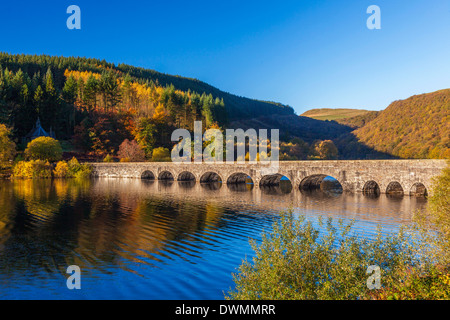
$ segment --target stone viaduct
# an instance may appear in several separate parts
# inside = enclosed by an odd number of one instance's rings
[[[340,183],[344,191],[372,194],[385,193],[390,194],[425,195],[430,188],[433,177],[439,175],[441,171],[446,165],[446,160],[338,160],[334,161],[281,161],[276,171],[268,172],[267,164],[259,163],[254,164],[220,163],[177,163],[161,162],[119,163],[93,163],[93,177],[157,179],[157,180],[198,181],[202,183],[213,182],[220,182],[229,184],[246,183],[251,179],[255,187],[264,186],[278,185],[284,176],[290,180],[293,188],[307,189],[320,188],[325,177],[331,176]]]

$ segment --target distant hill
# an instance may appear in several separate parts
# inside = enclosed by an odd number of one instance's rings
[[[350,133],[353,129],[339,124],[333,121],[322,121],[306,117],[294,115],[273,115],[269,116],[262,116],[248,120],[241,120],[230,122],[230,128],[241,128],[245,130],[250,128],[259,129],[280,129],[280,139],[286,141],[287,141],[294,137],[300,138],[306,142],[311,143],[317,140],[334,140],[344,134]]]
[[[357,109],[351,109],[339,108],[335,109],[329,108],[321,108],[319,109],[312,109],[305,112],[300,116],[312,118],[318,120],[336,120],[350,118],[357,116],[361,116],[374,111],[363,110]]]
[[[438,91],[414,96],[407,99],[393,102],[374,119],[361,128],[354,131],[354,133],[360,142],[378,151],[388,153],[401,158],[450,158],[450,89],[447,89]]]
[[[360,128],[364,126],[377,117],[380,113],[380,111],[368,111],[367,113],[360,115],[354,116],[349,118],[345,118],[334,120],[337,122],[343,125],[356,129],[356,128]]]

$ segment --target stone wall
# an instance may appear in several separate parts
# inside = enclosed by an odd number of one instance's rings
[[[260,163],[256,164],[227,164],[189,163],[185,164],[152,162],[138,163],[93,163],[93,174],[97,177],[122,178],[140,178],[144,176],[150,177],[153,175],[156,179],[171,178],[178,180],[191,176],[188,172],[192,174],[196,181],[204,181],[218,178],[224,183],[230,183],[243,182],[242,177],[250,176],[256,188],[261,184],[277,184],[282,176],[286,176],[291,182],[294,188],[298,188],[303,180],[320,176],[331,176],[338,180],[345,191],[356,192],[362,192],[364,188],[370,185],[378,185],[380,192],[385,193],[388,188],[397,185],[392,182],[398,182],[405,194],[409,194],[417,185],[422,184],[429,192],[433,176],[439,175],[441,171],[446,165],[446,160],[355,160],[349,161],[339,160],[337,161],[287,161],[279,162],[279,167],[274,169]]]

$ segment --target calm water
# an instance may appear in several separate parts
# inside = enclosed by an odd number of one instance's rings
[[[0,299],[223,299],[224,294],[233,284],[231,274],[252,251],[248,243],[249,237],[259,240],[262,229],[268,230],[280,211],[292,206],[296,212],[312,218],[320,215],[348,219],[356,219],[356,229],[360,235],[371,237],[378,224],[382,223],[387,233],[394,232],[401,223],[409,223],[415,210],[424,208],[427,201],[406,196],[402,198],[389,198],[383,195],[378,198],[347,194],[326,194],[319,191],[306,193],[295,190],[287,194],[283,188],[251,189],[245,185],[231,188],[226,185],[172,182],[144,181],[132,179],[99,179],[90,181],[61,180],[21,181],[0,181]],[[66,286],[66,267],[74,264],[80,266],[82,273],[81,290],[69,290]]]

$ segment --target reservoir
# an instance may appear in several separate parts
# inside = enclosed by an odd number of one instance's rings
[[[370,239],[380,224],[386,234],[396,232],[401,224],[410,224],[414,211],[425,210],[427,200],[419,197],[357,194],[318,190],[299,190],[286,185],[287,181],[281,181],[280,186],[253,188],[251,184],[228,185],[217,182],[209,183],[110,178],[100,178],[91,180],[57,179],[0,181],[0,299],[223,299],[226,292],[233,286],[232,275],[246,257],[251,260],[253,252],[249,244],[250,237],[259,241],[263,230],[270,231],[272,223],[278,219],[281,211],[292,208],[294,212],[312,219],[322,216],[354,221],[357,234]],[[68,290],[66,268],[75,264],[81,268],[81,290]]]

